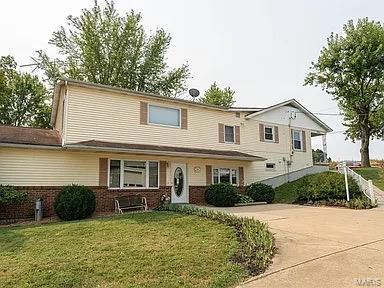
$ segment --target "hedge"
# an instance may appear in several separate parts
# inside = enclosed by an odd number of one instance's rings
[[[240,246],[240,250],[233,256],[233,260],[242,265],[248,270],[251,275],[257,275],[264,272],[272,261],[273,256],[276,250],[274,235],[268,230],[268,225],[252,218],[240,217],[230,214],[196,207],[187,205],[170,204],[164,206],[162,210],[172,211],[186,214],[190,214],[211,219],[219,222],[234,228],[238,237]]]

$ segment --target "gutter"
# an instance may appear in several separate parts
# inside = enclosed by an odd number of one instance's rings
[[[127,95],[139,96],[143,96],[148,98],[167,101],[177,103],[182,103],[186,105],[198,106],[198,107],[216,110],[230,112],[228,108],[220,106],[202,103],[168,96],[159,95],[151,93],[140,91],[130,90],[130,89],[95,83],[82,81],[69,78],[61,77],[63,78],[59,78],[59,82],[56,83],[57,86],[62,86],[65,82],[71,85],[80,87],[97,89],[103,91],[110,91],[119,93]]]
[[[52,145],[28,144],[9,143],[0,143],[0,147],[9,148],[17,148],[36,149],[42,149],[59,150],[63,148],[63,147],[59,145]]]
[[[122,153],[120,152],[145,155],[172,156],[185,157],[192,158],[215,159],[235,160],[250,161],[264,161],[267,159],[260,157],[234,156],[219,155],[205,154],[201,154],[185,152],[165,151],[151,150],[133,149],[123,148],[101,147],[92,146],[76,145],[67,145],[62,148],[70,150],[85,150],[107,152],[109,152]]]
[[[9,148],[39,149],[56,150],[75,150],[99,152],[129,153],[133,154],[146,155],[167,156],[184,157],[191,158],[214,159],[232,160],[249,161],[264,161],[268,159],[261,157],[234,156],[206,154],[201,154],[184,152],[164,151],[153,150],[131,149],[123,148],[101,147],[78,145],[69,145],[65,146],[55,145],[39,145],[29,144],[7,143],[0,143],[0,147]]]

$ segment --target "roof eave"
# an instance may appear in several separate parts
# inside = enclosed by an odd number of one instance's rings
[[[290,99],[277,104],[271,106],[259,111],[257,111],[246,116],[244,118],[249,119],[277,108],[280,107],[293,103],[298,106],[297,108],[305,112],[305,114],[322,127],[323,127],[326,133],[331,132],[334,130],[331,128],[301,104],[296,100],[294,99]]]
[[[17,148],[36,149],[62,149],[62,146],[58,145],[52,145],[36,144],[32,144],[14,143],[8,143],[2,142],[1,144],[0,142],[0,147],[9,148]]]
[[[151,150],[137,149],[123,148],[107,147],[89,146],[85,145],[67,144],[62,148],[73,150],[83,150],[105,152],[111,152],[126,153],[144,155],[170,156],[181,157],[179,156],[190,158],[218,159],[232,160],[251,161],[264,161],[267,159],[260,157],[234,156],[212,154],[184,152],[168,151]]]
[[[63,83],[66,83],[81,87],[97,89],[107,91],[111,91],[119,93],[134,95],[141,96],[153,99],[169,101],[170,102],[182,103],[186,105],[198,106],[198,107],[216,110],[229,112],[229,108],[225,107],[198,102],[182,99],[177,98],[169,96],[170,97],[151,93],[133,90],[125,88],[118,87],[96,83],[89,82],[77,80],[69,78],[62,77],[58,79],[57,85],[63,85]]]

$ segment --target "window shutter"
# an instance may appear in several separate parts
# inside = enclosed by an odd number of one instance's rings
[[[99,158],[99,186],[108,186],[108,158]]]
[[[212,166],[210,165],[206,165],[206,184],[207,186],[212,184]]]
[[[140,102],[140,124],[145,125],[147,125],[148,113],[148,103],[146,102]]]
[[[188,124],[187,109],[182,108],[181,111],[181,129],[186,129],[188,128]]]
[[[235,126],[235,144],[239,145],[240,143],[240,126]]]
[[[242,167],[238,167],[239,173],[239,186],[244,186],[244,168]]]
[[[265,141],[264,134],[264,125],[260,123],[259,126],[259,131],[260,141],[264,142]]]
[[[274,126],[274,138],[275,142],[274,140],[275,143],[279,143],[279,131],[278,126]]]
[[[219,143],[224,143],[224,124],[220,123],[218,125],[218,129]]]
[[[302,132],[302,151],[305,152],[306,152],[306,134],[304,130]]]
[[[165,161],[160,161],[159,170],[159,185],[160,187],[165,186],[166,186],[166,170],[167,162]]]

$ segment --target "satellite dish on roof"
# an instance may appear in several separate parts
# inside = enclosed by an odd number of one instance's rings
[[[194,99],[198,97],[200,94],[199,90],[195,89],[196,88],[191,88],[190,90],[189,88],[189,92],[188,90],[190,96]]]

